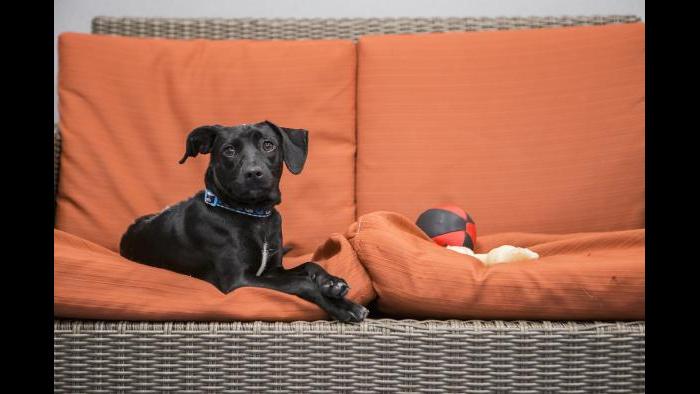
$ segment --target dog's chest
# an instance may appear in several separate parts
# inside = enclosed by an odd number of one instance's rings
[[[262,248],[261,253],[261,259],[259,267],[257,271],[256,272],[256,276],[260,276],[265,270],[266,269],[268,260],[270,255],[270,251],[269,242],[265,241]]]
[[[262,275],[268,267],[272,255],[277,252],[277,247],[278,241],[276,238],[278,234],[269,222],[264,221],[255,222],[241,229],[246,234],[236,234],[235,239],[243,239],[245,244],[240,246],[247,250],[247,255],[249,256],[251,264],[256,264],[254,267],[256,276]]]

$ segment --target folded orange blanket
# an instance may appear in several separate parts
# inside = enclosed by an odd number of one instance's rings
[[[480,237],[476,246],[476,253],[484,253],[495,247],[506,244],[529,248],[541,256],[539,260],[508,263],[487,267],[475,258],[457,253],[437,245],[406,217],[390,212],[378,212],[362,216],[346,233],[361,262],[369,274],[378,296],[378,307],[383,312],[402,317],[425,318],[492,319],[613,320],[644,319],[645,279],[644,229],[624,231],[554,235],[542,234],[508,233]]]
[[[407,218],[391,212],[375,212],[361,217],[343,234],[334,234],[312,254],[285,260],[284,265],[289,268],[308,260],[316,261],[332,274],[344,278],[351,286],[348,298],[365,305],[376,298],[379,310],[397,317],[483,319],[623,320],[644,318],[644,229],[617,232],[556,235],[512,233],[484,236],[477,241],[476,252],[482,252],[503,244],[527,247],[540,254],[540,260],[501,264],[488,268],[475,258],[453,252],[437,245]],[[142,320],[263,320],[283,321],[324,319],[328,317],[319,307],[297,297],[267,289],[241,288],[225,295],[208,283],[180,274],[132,262],[105,248],[62,231],[54,230],[54,315],[66,318]]]

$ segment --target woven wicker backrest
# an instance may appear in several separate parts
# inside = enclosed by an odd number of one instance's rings
[[[533,28],[540,28],[639,22],[641,18],[631,15],[612,15],[606,16],[521,17],[503,18],[481,18],[461,17],[439,18],[350,18],[328,19],[315,18],[309,19],[258,19],[246,18],[232,19],[210,18],[143,18],[121,17],[95,17],[92,22],[92,32],[98,34],[113,34],[127,36],[156,37],[176,39],[353,39],[363,35],[424,33],[455,31],[498,30]]]

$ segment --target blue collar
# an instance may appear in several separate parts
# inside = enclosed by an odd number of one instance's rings
[[[261,218],[269,217],[272,213],[272,209],[260,208],[237,208],[231,207],[225,204],[214,194],[207,189],[205,189],[204,200],[206,204],[214,207],[218,207],[234,212],[245,215],[254,217]]]

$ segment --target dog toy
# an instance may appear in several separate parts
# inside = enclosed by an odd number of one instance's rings
[[[538,254],[526,248],[505,245],[497,247],[485,254],[475,254],[472,249],[464,247],[447,245],[446,248],[455,252],[472,256],[478,259],[484,264],[488,266],[503,263],[528,260],[535,260],[539,258]]]
[[[418,218],[416,224],[420,228],[432,239],[438,244],[442,246],[462,246],[473,250],[476,242],[476,227],[475,223],[469,215],[460,207],[453,205],[442,205],[428,210],[422,213]]]
[[[535,260],[539,258],[538,254],[528,249],[509,245],[500,246],[484,254],[473,253],[476,242],[476,227],[475,223],[468,213],[458,206],[452,205],[443,205],[429,209],[421,214],[416,221],[417,226],[422,230],[436,243],[458,253],[469,255],[478,259],[485,265],[491,265],[510,262],[528,260]]]

